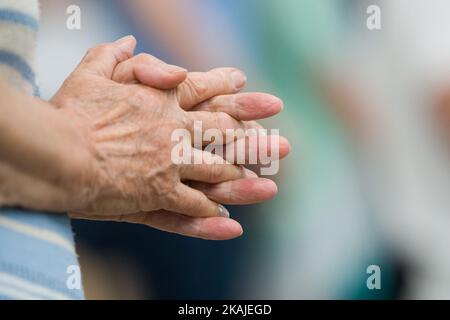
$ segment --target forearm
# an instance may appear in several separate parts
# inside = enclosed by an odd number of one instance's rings
[[[23,95],[0,80],[0,93],[2,97],[0,104],[0,205],[17,205],[54,211],[64,210],[67,202],[65,186],[69,185],[71,179],[82,172],[82,167],[86,162],[87,154],[83,144],[83,138],[79,131],[69,120],[67,115],[55,109],[48,103],[35,98]]]

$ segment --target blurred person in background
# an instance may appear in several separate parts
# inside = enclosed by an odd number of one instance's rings
[[[375,209],[375,220],[385,242],[407,267],[402,297],[418,299],[450,299],[450,255],[447,247],[450,242],[450,203],[448,195],[450,191],[450,155],[448,147],[448,85],[450,77],[450,42],[446,37],[450,28],[448,16],[450,5],[446,0],[420,1],[401,1],[361,1],[354,4],[345,41],[348,49],[340,55],[341,59],[330,76],[328,92],[354,143],[361,169],[368,187],[367,192]],[[383,12],[382,30],[371,32],[361,26],[365,23],[362,16],[354,14],[363,11],[371,4],[377,4]],[[346,82],[339,80],[345,75]]]
[[[293,137],[302,137],[302,146],[293,149],[302,153],[298,171],[286,166],[290,172],[301,172],[299,188],[284,186],[283,190],[301,190],[297,205],[282,195],[272,203],[285,214],[290,213],[290,230],[280,225],[277,237],[279,245],[271,250],[274,264],[260,263],[269,267],[257,283],[272,283],[272,290],[285,298],[303,297],[310,298],[450,298],[450,288],[448,243],[450,243],[449,222],[450,160],[448,148],[448,94],[450,43],[445,37],[450,27],[448,17],[449,1],[285,1],[266,1],[261,21],[271,21],[272,28],[266,28],[270,46],[260,51],[270,53],[271,61],[287,61],[285,70],[278,62],[273,73],[284,79],[283,86],[277,90],[288,105],[300,103],[298,122],[302,132],[288,132]],[[382,30],[372,32],[366,27],[367,7],[377,4],[382,11]],[[379,266],[382,273],[382,290],[368,290],[366,267],[373,264]],[[281,118],[292,116],[290,108]],[[289,89],[289,83],[302,89]],[[286,78],[289,73],[293,78],[290,82]],[[291,160],[299,158],[296,153]],[[273,222],[281,224],[282,219]]]

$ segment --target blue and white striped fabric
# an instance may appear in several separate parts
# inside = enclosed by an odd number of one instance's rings
[[[67,285],[73,275],[73,270],[78,270],[78,264],[69,217],[64,214],[53,214],[16,209],[0,208],[0,299],[84,299],[82,288]],[[21,90],[29,94],[39,95],[34,72],[36,39],[38,26],[39,8],[37,0],[0,0],[0,75]]]

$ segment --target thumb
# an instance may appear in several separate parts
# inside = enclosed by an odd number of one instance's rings
[[[187,75],[187,70],[183,68],[165,63],[157,58],[148,54],[141,53],[129,59],[118,64],[113,73],[112,80],[121,83],[133,83],[138,82],[151,87],[159,89],[172,89],[176,87],[186,79]]]
[[[136,40],[133,36],[129,35],[118,40],[112,43],[102,44],[88,50],[85,56],[80,63],[77,68],[78,71],[82,70],[96,74],[111,79],[114,69],[119,63],[128,59],[133,56],[134,50],[136,46]]]

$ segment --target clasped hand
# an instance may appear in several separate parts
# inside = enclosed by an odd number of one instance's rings
[[[239,223],[229,218],[229,214],[222,204],[249,204],[264,201],[273,197],[277,191],[275,183],[231,162],[223,164],[207,164],[201,161],[190,164],[174,164],[170,157],[173,144],[170,137],[173,131],[181,128],[193,132],[194,121],[202,121],[203,129],[216,128],[224,133],[227,129],[250,128],[262,128],[254,120],[269,117],[278,113],[282,108],[281,100],[271,95],[260,93],[238,93],[246,84],[246,76],[240,71],[233,68],[215,69],[205,73],[189,73],[184,69],[167,64],[147,54],[132,56],[137,41],[130,36],[109,44],[101,45],[90,50],[54,97],[50,101],[78,133],[82,151],[77,151],[78,164],[72,174],[58,180],[64,191],[64,201],[57,202],[75,218],[122,221],[144,224],[163,230],[190,236],[211,239],[229,239],[243,234]],[[280,137],[279,158],[285,157],[290,149],[286,139]],[[192,147],[193,158],[219,157],[202,150]],[[232,141],[226,148],[234,148]]]

